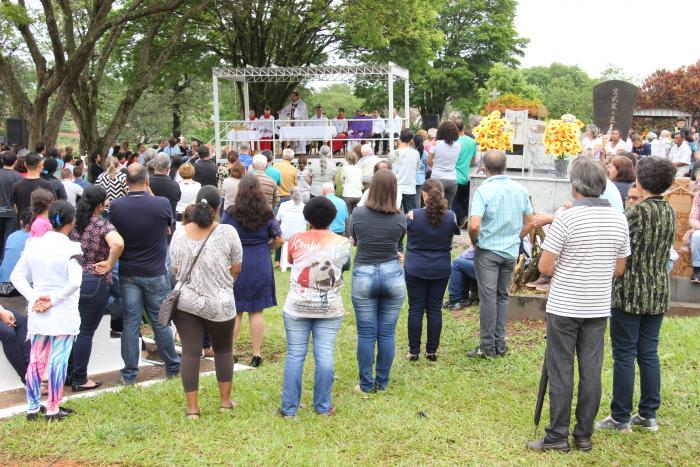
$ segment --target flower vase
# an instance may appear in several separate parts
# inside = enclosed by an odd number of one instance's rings
[[[569,161],[568,159],[563,159],[555,158],[554,160],[555,174],[556,178],[567,178],[567,173],[568,169]]]

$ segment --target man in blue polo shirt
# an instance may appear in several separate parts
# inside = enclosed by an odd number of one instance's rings
[[[330,200],[334,205],[336,209],[336,215],[333,221],[328,229],[340,235],[344,235],[348,230],[348,226],[349,214],[346,202],[335,195],[335,188],[332,182],[327,182],[323,184],[322,188],[324,196]]]
[[[468,353],[468,357],[483,357],[504,356],[507,351],[505,339],[505,324],[507,315],[511,278],[519,252],[520,241],[534,226],[533,211],[527,191],[505,175],[506,163],[505,152],[498,150],[490,150],[485,155],[483,161],[487,177],[475,193],[472,203],[471,217],[468,230],[472,242],[476,247],[474,260],[479,292],[480,308],[480,345]]]
[[[172,333],[168,327],[161,325],[158,321],[158,313],[161,304],[171,290],[170,276],[166,268],[166,261],[168,250],[167,240],[173,220],[173,215],[170,202],[167,198],[150,195],[147,191],[149,183],[147,170],[142,164],[134,163],[127,168],[127,184],[130,194],[112,202],[109,215],[110,220],[124,240],[125,247],[119,262],[119,277],[124,311],[121,344],[121,351],[125,366],[122,372],[122,382],[128,385],[134,383],[139,373],[139,333],[143,310],[145,309],[154,333],[158,352],[165,365],[166,377],[173,377],[180,373],[180,359],[175,350]]]

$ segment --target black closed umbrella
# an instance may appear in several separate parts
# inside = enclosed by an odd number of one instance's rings
[[[547,389],[548,381],[548,375],[546,365],[546,359],[543,364],[541,374],[538,391],[537,398],[534,415],[534,433],[533,437],[536,438],[537,436],[537,431],[540,421],[545,397]]]

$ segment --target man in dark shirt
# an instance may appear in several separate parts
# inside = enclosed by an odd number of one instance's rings
[[[12,233],[17,230],[17,214],[12,202],[12,189],[14,184],[22,179],[21,175],[12,169],[17,159],[16,154],[12,151],[8,150],[1,153],[0,157],[3,167],[0,171],[0,263],[4,254],[4,246],[8,236]]]
[[[41,178],[51,183],[55,193],[55,199],[67,200],[67,193],[61,181],[54,176],[58,168],[58,164],[56,159],[52,157],[48,157],[44,159],[43,168],[40,175]]]
[[[170,277],[166,267],[166,261],[168,250],[167,238],[173,223],[173,215],[169,200],[159,196],[152,196],[147,193],[149,182],[147,169],[142,164],[134,163],[127,168],[127,183],[129,194],[112,202],[109,215],[110,221],[124,239],[125,247],[119,263],[120,282],[123,306],[123,331],[121,341],[121,351],[125,366],[122,372],[122,382],[128,385],[134,383],[139,373],[138,365],[140,352],[139,335],[142,313],[145,308],[153,330],[159,354],[165,364],[166,376],[171,377],[178,375],[180,370],[180,359],[175,350],[173,337],[168,327],[161,325],[158,320],[158,313],[161,304],[171,290]]]
[[[25,178],[14,183],[12,187],[12,202],[18,214],[31,207],[31,195],[34,190],[41,188],[48,190],[56,198],[56,192],[53,186],[50,182],[40,178],[40,174],[43,168],[43,157],[35,151],[27,155],[25,159],[25,164],[27,168],[27,172]]]
[[[196,182],[199,182],[202,186],[211,185],[216,187],[218,185],[217,174],[218,168],[217,163],[209,159],[210,155],[209,150],[205,145],[198,148],[199,159],[195,164],[195,174],[193,178]]]
[[[153,159],[151,164],[154,170],[154,174],[149,177],[149,184],[153,195],[167,198],[170,202],[173,215],[176,213],[176,208],[181,196],[181,191],[178,183],[173,180],[169,177],[169,172],[171,164],[171,159],[167,154],[161,153]],[[172,232],[174,232],[175,223],[173,222]],[[172,237],[172,233],[168,236],[169,242]]]

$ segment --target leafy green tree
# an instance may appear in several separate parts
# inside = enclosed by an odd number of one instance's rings
[[[522,70],[517,68],[511,67],[501,63],[496,63],[491,70],[487,79],[483,87],[478,90],[478,109],[468,109],[473,112],[480,111],[489,102],[493,100],[492,91],[497,90],[500,95],[508,94],[512,94],[524,99],[542,99],[542,93],[538,86],[528,83]]]
[[[599,81],[615,80],[619,80],[626,81],[631,83],[635,83],[639,81],[638,77],[636,77],[626,71],[622,67],[612,64],[608,64],[601,74]]]
[[[553,62],[550,66],[539,66],[523,69],[522,73],[528,83],[539,88],[542,100],[549,113],[550,117],[557,118],[566,113],[572,113],[585,122],[591,122],[593,113],[592,88],[597,82],[590,77],[578,66],[571,66]]]
[[[333,18],[339,6],[332,0],[215,0],[213,7],[208,10],[201,22],[206,31],[204,40],[207,46],[225,65],[233,67],[307,66],[324,63],[330,46],[336,42],[335,24]],[[250,88],[250,108],[260,113],[267,104],[276,110],[281,108],[299,82],[283,82],[270,83],[251,83]],[[242,87],[238,86],[239,102],[243,102]]]
[[[329,118],[336,116],[338,108],[344,108],[349,117],[357,109],[361,108],[363,103],[362,99],[354,96],[352,87],[344,83],[335,83],[313,92],[305,98],[306,102],[311,106],[320,104],[324,109]]]
[[[460,100],[462,106],[475,105],[478,100],[477,91],[485,82],[494,63],[517,64],[526,40],[518,37],[514,24],[516,9],[516,0],[435,0],[426,2],[412,1],[389,3],[401,12],[392,17],[385,28],[396,28],[396,34],[388,37],[388,43],[382,47],[373,46],[366,50],[360,49],[355,55],[360,60],[381,63],[392,61],[407,68],[411,72],[412,104],[418,107],[424,120],[428,114],[442,114],[449,102]],[[382,17],[383,6],[374,6],[378,18]],[[411,40],[407,41],[402,35],[401,31],[407,31]],[[369,94],[358,86],[358,93],[363,96]],[[370,5],[381,3],[367,0]],[[415,18],[415,22],[403,20]]]
[[[163,67],[173,57],[185,28],[193,25],[192,19],[207,7],[212,0],[190,0],[173,12],[153,15],[148,18],[114,26],[96,46],[98,53],[93,55],[87,67],[79,76],[77,84],[69,102],[69,108],[81,135],[81,153],[87,153],[98,148],[103,154],[114,143],[126,124],[130,114],[145,91],[155,83]],[[98,110],[107,100],[118,103],[108,119],[103,121],[102,129],[98,124]],[[102,83],[105,78],[115,81],[109,94],[102,94]]]
[[[152,15],[171,11],[180,6],[184,0],[129,0],[115,4],[115,0],[104,0],[97,2],[86,2],[75,0],[41,0],[41,8],[28,8],[24,0],[1,0],[0,5],[0,62],[0,82],[16,110],[28,123],[30,147],[40,141],[54,144],[69,101],[81,75],[93,56],[96,44],[113,28]],[[36,87],[30,91],[12,65],[12,56],[25,56],[35,71]],[[89,15],[89,21],[82,21],[83,15]]]

